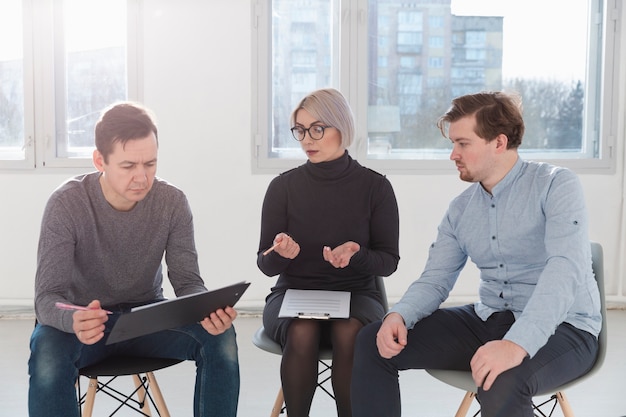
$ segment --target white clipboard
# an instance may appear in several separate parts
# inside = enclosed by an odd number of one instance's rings
[[[283,318],[324,319],[349,318],[351,293],[346,291],[308,290],[288,289],[285,294],[278,317]]]

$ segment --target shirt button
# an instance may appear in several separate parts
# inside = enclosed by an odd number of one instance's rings
[[[496,236],[492,236],[492,240],[495,240],[496,238]]]

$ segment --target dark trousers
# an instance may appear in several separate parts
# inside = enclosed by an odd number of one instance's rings
[[[376,336],[381,322],[371,323],[360,331],[355,349],[352,383],[352,405],[354,417],[399,417],[401,413],[398,371],[410,369],[437,369],[470,370],[470,361],[477,349],[488,341],[502,339],[515,320],[511,312],[495,313],[485,323],[475,314],[473,305],[441,309],[416,324],[408,333],[408,343],[404,350],[394,358],[385,359],[380,356],[376,344]],[[533,417],[532,398],[534,394],[555,388],[574,379],[588,371],[594,363],[597,355],[597,338],[591,334],[565,323],[560,325],[544,346],[531,358],[527,358],[518,366],[499,375],[489,391],[478,389],[478,396],[481,402],[481,416],[486,417]],[[424,401],[434,401],[425,397]]]

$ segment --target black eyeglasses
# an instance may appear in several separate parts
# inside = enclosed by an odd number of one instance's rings
[[[310,137],[314,140],[318,140],[322,139],[324,135],[325,129],[333,127],[331,126],[313,125],[306,129],[302,127],[298,126],[294,127],[290,129],[293,136],[297,141],[303,141],[307,132],[308,132]]]

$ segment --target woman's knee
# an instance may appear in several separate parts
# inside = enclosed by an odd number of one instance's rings
[[[354,318],[349,319],[349,320],[332,323],[330,329],[331,341],[333,346],[340,345],[346,345],[351,347],[353,346],[357,335],[363,327],[363,323]]]
[[[321,324],[314,320],[293,320],[290,324],[287,330],[286,339],[287,343],[310,344],[317,342],[319,343],[321,336]]]

